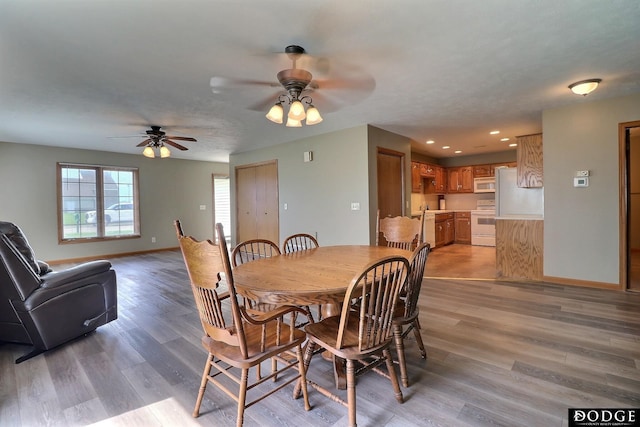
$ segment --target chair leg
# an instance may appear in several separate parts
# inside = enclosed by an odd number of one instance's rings
[[[347,358],[346,363],[347,387],[347,399],[348,407],[349,427],[357,427],[356,418],[356,407],[355,370],[354,361]]]
[[[300,379],[296,384],[296,389],[299,383],[302,390],[305,407],[306,412],[307,411],[311,410],[308,398],[308,394],[306,378],[306,370],[304,362],[304,359],[301,346],[298,346],[297,349],[298,367],[300,375]],[[296,394],[294,389],[294,399]]]
[[[271,359],[271,371],[272,373],[277,372],[277,361],[275,357]],[[277,380],[277,375],[274,375],[273,380],[275,383]]]
[[[387,349],[383,350],[383,354],[386,359],[386,363],[394,390],[396,399],[399,403],[403,403],[403,396],[399,384],[390,351],[387,347]]]
[[[308,340],[306,345],[306,349],[304,353],[303,362],[303,367],[305,375],[305,382],[306,380],[306,373],[308,372],[308,368],[316,346],[314,342]],[[296,382],[296,386],[294,387],[293,398],[297,400],[300,396],[300,392],[302,387],[301,382],[302,384],[302,378]]]
[[[208,380],[208,377],[212,368],[212,364],[214,356],[209,352],[207,360],[205,364],[204,371],[202,376],[201,383],[194,410],[192,414],[193,417],[196,418],[199,416],[199,411]]]
[[[246,398],[247,390],[249,369],[242,369],[241,376],[239,393],[238,397],[237,418],[236,427],[242,427],[243,423],[244,411],[246,402]]]
[[[413,330],[415,338],[421,353],[421,357],[426,360],[427,355],[426,351],[420,332],[420,326],[417,320],[418,319],[416,319],[413,324]]]
[[[394,327],[394,335],[396,351],[398,356],[398,362],[400,369],[401,382],[404,387],[409,387],[408,377],[406,365],[404,345],[403,341],[402,332],[402,326],[398,325]]]

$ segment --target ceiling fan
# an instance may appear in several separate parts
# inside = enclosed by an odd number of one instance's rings
[[[280,87],[280,91],[248,107],[248,109],[265,112],[271,105],[271,109],[266,116],[269,120],[279,123],[283,122],[283,104],[290,106],[287,123],[288,127],[301,127],[301,121],[306,119],[306,125],[312,125],[322,121],[315,104],[319,105],[323,111],[336,111],[344,105],[356,103],[363,99],[371,93],[375,86],[373,78],[359,68],[346,64],[332,63],[326,58],[312,58],[303,47],[296,45],[290,45],[285,48],[284,52],[291,62],[291,67],[278,72],[276,76],[278,82],[220,77],[216,76],[211,78],[210,85],[214,95],[224,95],[225,91],[230,88],[235,91],[240,87],[247,86]],[[323,75],[321,78],[314,78],[310,70],[298,67],[299,63]]]
[[[151,129],[146,131],[147,138],[136,146],[139,147],[145,147],[142,154],[151,158],[155,157],[155,150],[157,149],[162,158],[169,157],[170,155],[170,151],[166,145],[168,145],[183,151],[189,150],[188,148],[172,140],[188,141],[191,142],[197,142],[196,138],[168,135],[163,131],[161,130],[161,126],[151,126]]]

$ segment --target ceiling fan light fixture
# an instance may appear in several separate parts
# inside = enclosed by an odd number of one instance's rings
[[[155,154],[153,148],[150,146],[146,146],[144,149],[142,154],[146,157],[150,158],[154,158],[155,156]]]
[[[585,96],[594,91],[598,86],[600,82],[601,84],[602,79],[588,79],[573,83],[567,87],[575,94]]]
[[[302,124],[300,120],[296,120],[289,117],[287,120],[286,125],[286,127],[302,127]]]
[[[160,157],[163,158],[167,158],[171,156],[171,152],[170,151],[166,146],[162,145],[160,148]]]
[[[296,99],[291,105],[289,110],[288,117],[289,118],[293,120],[300,121],[304,120],[306,117],[304,106],[300,100]]]
[[[307,109],[306,121],[306,125],[314,125],[319,123],[323,121],[323,119],[320,114],[318,110],[315,106],[311,105],[310,105],[308,111]]]
[[[283,110],[281,102],[278,102],[270,109],[266,116],[267,119],[273,122],[278,124],[282,124],[283,122]]]

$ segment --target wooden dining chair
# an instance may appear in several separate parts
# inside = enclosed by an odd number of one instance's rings
[[[394,316],[393,322],[393,329],[396,351],[398,355],[398,362],[400,369],[400,373],[401,381],[404,387],[409,387],[405,357],[404,344],[404,339],[409,332],[413,330],[416,341],[421,353],[421,357],[425,359],[427,355],[420,332],[418,301],[422,284],[426,263],[430,249],[430,243],[423,243],[417,247],[409,260],[410,266],[410,271],[404,288],[399,299]]]
[[[309,234],[303,233],[299,233],[290,236],[285,239],[283,243],[283,249],[284,253],[290,253],[319,247],[317,239],[313,236]]]
[[[307,392],[301,346],[306,338],[304,332],[281,322],[283,315],[295,313],[305,315],[304,311],[295,307],[282,307],[275,311],[252,316],[238,302],[233,280],[233,273],[221,224],[216,224],[219,240],[219,246],[209,240],[198,241],[191,237],[177,235],[189,277],[196,305],[204,332],[201,342],[208,354],[193,414],[197,418],[208,382],[214,384],[237,402],[237,426],[243,426],[244,410],[294,381],[301,380],[305,411],[310,409]],[[280,369],[249,384],[248,378],[250,369],[271,358],[276,358],[282,363]],[[224,304],[218,292],[222,271],[226,278],[230,304]],[[277,387],[266,386],[260,387],[265,381],[292,369],[294,373],[280,378],[281,383]],[[250,391],[252,400],[247,400]],[[182,230],[178,222],[176,228]],[[237,385],[231,387],[230,381]]]
[[[234,268],[245,263],[261,259],[279,255],[282,253],[276,243],[266,239],[252,239],[238,243],[231,253],[231,263]],[[244,302],[245,306],[253,310],[262,311],[269,311],[278,307],[275,305],[266,305],[260,304],[245,297]]]
[[[368,371],[385,362],[397,401],[402,403],[403,399],[389,348],[393,340],[393,329],[392,320],[399,294],[405,283],[409,270],[409,263],[406,258],[398,256],[389,256],[369,264],[351,281],[344,298],[341,315],[328,317],[319,322],[310,324],[305,327],[308,341],[304,362],[307,370],[317,346],[324,348],[338,358],[346,360],[347,398],[346,402],[334,393],[310,380],[309,384],[326,396],[348,408],[349,426],[356,426],[356,375]],[[356,372],[355,365],[356,361],[367,361],[360,371]],[[360,303],[356,312],[350,303],[357,298]]]
[[[386,241],[386,246],[409,250],[413,250],[423,242],[424,210],[420,219],[401,216],[380,218],[380,212],[378,209],[377,216],[376,245],[384,244]],[[380,240],[381,234],[385,241]]]
[[[231,260],[233,267],[252,261],[264,258],[280,255],[281,252],[277,244],[267,239],[250,239],[252,240],[247,240],[240,243],[234,248],[231,254]]]
[[[319,247],[317,240],[314,236],[304,233],[299,233],[290,236],[285,239],[283,243],[283,249],[285,254],[290,253],[302,251]],[[317,312],[317,319],[322,319],[322,306],[318,304],[316,308]],[[311,311],[309,307],[305,307],[309,310],[310,315]],[[313,322],[315,320],[312,318]]]

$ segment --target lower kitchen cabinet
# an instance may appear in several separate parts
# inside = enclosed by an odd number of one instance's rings
[[[435,239],[436,247],[442,246],[453,243],[455,239],[455,224],[454,213],[445,213],[441,214],[435,214]]]
[[[471,244],[471,223],[470,212],[455,212],[455,243],[464,244]]]

